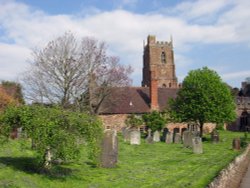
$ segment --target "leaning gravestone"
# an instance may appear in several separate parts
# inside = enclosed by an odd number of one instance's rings
[[[153,143],[153,138],[151,134],[151,129],[148,129],[148,134],[146,139],[146,143],[151,144]]]
[[[233,150],[240,150],[241,148],[241,143],[240,138],[236,138],[234,139],[233,140],[232,144]]]
[[[175,133],[174,138],[174,143],[181,143],[181,134],[179,133]]]
[[[101,166],[105,168],[112,168],[116,166],[118,155],[118,141],[116,131],[112,130],[106,130],[104,134],[103,141],[102,140],[101,157]]]
[[[219,132],[217,130],[213,130],[211,134],[211,139],[212,143],[218,143],[219,141]]]
[[[140,139],[141,135],[140,131],[136,130],[132,130],[130,133],[130,144],[133,145],[140,145]]]
[[[153,141],[156,142],[160,142],[160,135],[159,131],[155,131],[153,134]]]
[[[173,143],[173,133],[172,132],[168,132],[166,138],[165,142],[168,144]]]
[[[199,154],[203,153],[202,142],[201,138],[199,137],[195,137],[192,139],[193,147],[193,153],[198,154]]]

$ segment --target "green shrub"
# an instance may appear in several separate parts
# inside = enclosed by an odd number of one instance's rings
[[[103,131],[101,122],[97,118],[97,117],[85,114],[68,111],[58,108],[52,108],[34,105],[32,106],[9,107],[2,115],[1,120],[1,134],[8,137],[11,130],[15,127],[22,127],[24,135],[32,139],[32,147],[37,153],[37,157],[40,164],[43,165],[46,163],[46,152],[52,152],[52,159],[60,159],[64,161],[70,161],[79,158],[80,150],[82,144],[87,143],[89,150],[90,158],[96,162],[99,154],[100,140],[101,140]],[[84,141],[80,142],[84,139]]]

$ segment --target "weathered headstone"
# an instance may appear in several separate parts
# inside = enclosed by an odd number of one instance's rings
[[[130,131],[131,133],[130,127],[126,127],[123,132],[124,142],[129,142],[130,140]]]
[[[121,130],[122,135],[124,138],[124,134],[127,127],[122,127]]]
[[[153,134],[153,141],[156,142],[160,142],[160,132],[159,131],[155,131]]]
[[[184,131],[183,134],[183,146],[185,147],[187,147],[191,148],[192,146],[192,139],[193,137],[192,132],[188,131]]]
[[[18,127],[20,128],[17,128],[17,138],[21,138],[22,136],[22,127]]]
[[[115,167],[117,162],[118,156],[118,141],[116,131],[112,130],[106,130],[104,134],[103,140],[102,142],[101,159],[101,166],[105,168],[111,168]]]
[[[174,143],[181,143],[181,134],[179,133],[175,133],[174,138]]]
[[[235,138],[234,140],[233,138],[232,146],[234,150],[240,150],[241,148],[241,143],[240,138]]]
[[[168,128],[164,128],[163,130],[162,141],[165,141],[166,139],[166,138],[168,131],[169,133]]]
[[[148,134],[146,138],[146,143],[150,144],[153,143],[153,138],[151,134],[151,129],[148,129]]]
[[[183,138],[183,133],[188,130],[186,129],[188,128],[182,128],[181,131],[181,135]]]
[[[199,137],[195,137],[192,139],[193,147],[193,153],[198,154],[199,154],[203,153],[202,143],[202,139]]]
[[[218,143],[219,141],[219,132],[217,130],[213,130],[211,134],[211,139],[212,143]]]
[[[178,133],[180,132],[180,129],[178,128],[174,128],[173,132],[175,133],[173,134]]]
[[[136,130],[132,130],[130,133],[130,144],[133,145],[140,145],[140,139],[141,135],[140,131]]]
[[[166,138],[165,142],[168,144],[173,143],[173,133],[172,132],[168,132]]]

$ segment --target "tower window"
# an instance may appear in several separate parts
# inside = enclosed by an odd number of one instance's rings
[[[161,55],[161,61],[162,63],[166,63],[166,56],[165,52],[162,52]]]

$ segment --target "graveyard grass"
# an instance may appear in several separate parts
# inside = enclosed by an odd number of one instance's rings
[[[34,155],[33,151],[29,149],[30,144],[25,141],[12,141],[2,146],[0,150],[0,187],[30,187],[34,188],[38,187],[59,188],[69,187],[92,188],[107,188],[114,187],[125,188],[144,187],[177,188],[181,187],[200,188],[205,187],[218,174],[221,169],[225,167],[238,155],[243,151],[232,151],[232,140],[236,137],[244,137],[243,133],[220,131],[220,143],[214,145],[210,141],[210,135],[207,136],[207,141],[203,142],[203,154],[193,154],[191,149],[183,148],[182,144],[168,144],[162,143],[147,144],[143,140],[140,146],[125,144],[120,136],[119,139],[119,153],[118,164],[116,168],[109,169],[97,168],[92,165],[87,159],[84,150],[82,152],[82,157],[77,163],[58,166],[52,169],[50,174],[39,174],[34,169]]]

